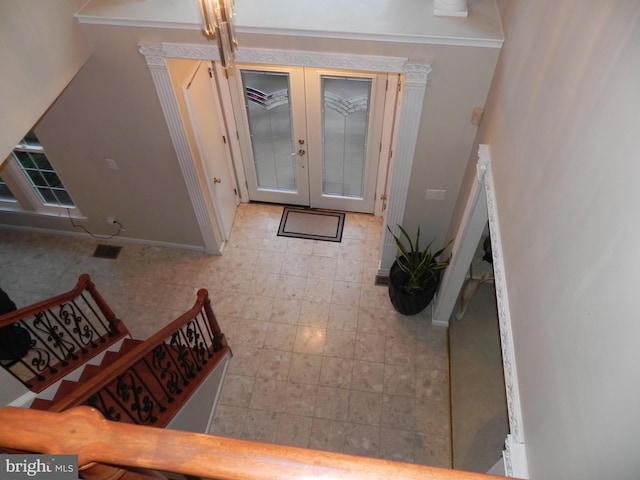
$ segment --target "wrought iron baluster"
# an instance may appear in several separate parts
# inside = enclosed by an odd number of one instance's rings
[[[81,293],[80,297],[91,311],[98,322],[102,327],[105,331],[110,333],[112,329],[108,323],[104,322],[102,317],[97,313],[94,307],[94,304],[87,300],[84,294],[85,293]],[[85,316],[88,322],[93,326],[93,323]],[[97,329],[94,328],[98,334]]]
[[[74,307],[77,314],[72,318],[76,326],[73,330],[73,332],[78,334],[83,344],[87,345],[96,346],[96,341],[102,343],[107,342],[103,335],[109,332],[106,328],[102,333],[98,329],[86,314],[84,309],[78,303],[75,299],[70,302]],[[93,312],[94,316],[98,319],[98,324],[101,324],[99,317],[97,317],[93,308],[82,295],[78,298],[83,300],[86,307]],[[83,339],[89,339],[86,341]]]
[[[34,315],[33,326],[26,322],[25,325],[30,332],[38,341],[37,345],[42,345],[41,349],[45,349],[48,354],[46,363],[40,371],[44,371],[47,367],[52,366],[52,356],[63,366],[68,365],[69,354],[74,350],[65,350],[63,346],[56,343],[59,339],[59,334],[51,329],[56,328],[51,325],[47,317],[47,324],[41,319],[46,316],[46,312],[50,310],[44,310]],[[39,332],[47,334],[47,339],[44,339]]]
[[[129,419],[130,423],[138,423],[135,418],[126,406],[120,399],[117,394],[114,393],[108,385],[102,389],[97,393],[103,392],[107,394],[120,410],[126,414]],[[105,407],[111,409],[111,411],[116,411],[114,406],[109,407],[107,402],[101,394],[101,396],[103,399]],[[118,421],[122,420],[121,414],[118,414]],[[116,387],[117,390],[117,384]]]
[[[195,362],[197,370],[200,371],[205,363],[204,352],[206,346],[203,342],[201,331],[198,326],[197,316],[185,324],[187,331],[187,335],[189,342],[189,347]]]
[[[143,360],[147,368],[155,380],[162,390],[169,403],[174,403],[175,397],[171,394],[180,393],[182,392],[175,380],[177,376],[175,372],[169,371],[170,363],[165,366],[168,368],[163,368],[160,363],[156,363],[156,351],[158,351],[158,355],[163,355],[163,350],[157,347],[153,350],[152,363],[151,365],[145,357]],[[162,380],[168,375],[170,377],[166,385]],[[159,377],[158,370],[155,366],[160,367],[161,373]]]
[[[202,338],[202,351],[198,353],[200,353],[203,366],[213,355],[213,344],[212,339],[209,332],[206,328],[207,322],[202,309],[194,319],[194,322],[197,328],[200,333],[200,338]],[[203,325],[205,326],[205,330],[203,332]]]
[[[216,351],[215,344],[215,337],[210,324],[206,314],[206,310],[203,308],[199,313],[199,317],[201,320],[205,330],[207,338],[211,341],[210,342],[211,349],[214,353]],[[204,331],[203,334],[204,336]]]
[[[189,346],[188,338],[184,331],[184,326],[175,332],[172,336],[171,344],[176,346],[178,350],[178,357],[179,361],[178,363],[184,370],[186,376],[190,379],[194,378],[196,375],[195,371],[198,370],[197,361],[193,359],[193,354]]]
[[[107,420],[120,421],[122,417],[120,413],[112,406],[108,405],[103,396],[100,390],[88,399],[85,403],[87,405],[95,408],[103,414]]]
[[[148,387],[139,375],[134,367],[132,367],[117,378],[116,393],[118,397],[122,399],[124,405],[128,405],[128,410],[136,414],[139,420],[134,423],[147,423],[151,424],[157,422],[158,418],[154,415],[155,401],[160,411],[166,410],[151,393]]]
[[[183,371],[179,368],[180,364],[179,359],[179,352],[176,352],[174,348],[170,348],[174,346],[164,342],[160,345],[162,345],[165,351],[170,359],[172,364],[177,367],[175,373],[181,377],[183,386],[189,385],[190,381]]]
[[[68,334],[70,338],[84,354],[88,353],[87,345],[95,348],[97,344],[93,342],[93,333],[86,325],[82,326],[82,321],[83,317],[75,302],[71,302],[60,304],[59,311],[59,321],[62,327]]]

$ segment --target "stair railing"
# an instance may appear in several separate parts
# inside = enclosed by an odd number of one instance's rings
[[[88,360],[129,334],[125,326],[116,316],[97,290],[89,275],[82,274],[75,287],[70,291],[0,316],[0,339],[1,365],[28,388],[35,392],[40,392],[65,376]]]
[[[79,474],[86,480],[137,480],[154,478],[155,471],[175,473],[192,477],[225,480],[262,480],[267,479],[290,480],[389,480],[497,480],[503,477],[320,451],[193,433],[106,421],[95,409],[78,407],[62,413],[56,413],[7,407],[0,410],[0,448],[47,454],[78,454]]]
[[[193,307],[148,339],[121,356],[88,381],[82,382],[71,392],[48,407],[49,411],[60,412],[79,405],[86,405],[96,408],[109,420],[159,427],[166,426],[188,397],[196,390],[209,373],[230,350],[213,312],[207,290],[201,288],[197,293],[197,299]]]

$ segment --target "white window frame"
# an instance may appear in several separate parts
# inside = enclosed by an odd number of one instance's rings
[[[70,216],[74,218],[81,218],[82,216],[74,201],[74,206],[64,206],[45,203],[37,192],[25,173],[18,164],[18,160],[14,157],[12,152],[5,161],[0,171],[0,175],[15,198],[13,199],[0,199],[0,211],[18,212],[49,216]],[[36,147],[30,145],[29,150],[42,150],[39,152],[46,156],[45,148],[40,145]],[[22,150],[23,146],[20,143],[16,148]]]

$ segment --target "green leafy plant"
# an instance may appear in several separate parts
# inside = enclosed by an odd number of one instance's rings
[[[391,229],[387,227],[394,238],[398,252],[396,260],[399,269],[406,274],[407,280],[403,288],[407,294],[415,295],[421,293],[438,272],[448,266],[450,261],[450,256],[445,259],[440,259],[440,257],[452,241],[436,252],[431,253],[431,246],[435,239],[428,243],[424,249],[420,250],[420,229],[418,226],[415,241],[402,226],[398,225],[401,233],[401,237],[395,235]]]

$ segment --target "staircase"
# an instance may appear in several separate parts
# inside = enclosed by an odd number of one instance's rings
[[[199,290],[193,307],[147,340],[143,341],[131,339],[123,323],[116,318],[87,275],[81,275],[77,287],[68,293],[0,317],[0,327],[17,325],[30,334],[32,340],[28,352],[3,366],[35,394],[33,400],[24,405],[32,409],[61,412],[82,404],[95,408],[108,420],[163,428],[168,427],[203,432],[208,429],[217,397],[231,352],[213,314],[206,289]],[[187,411],[185,417],[188,425],[179,422],[180,413],[186,403],[196,401],[199,411],[211,412],[210,416],[203,415],[195,427]],[[5,352],[17,351],[14,344],[0,338],[0,348]]]

